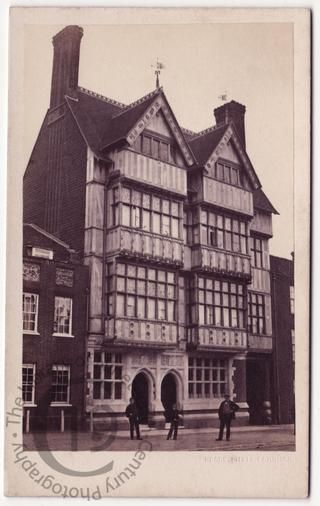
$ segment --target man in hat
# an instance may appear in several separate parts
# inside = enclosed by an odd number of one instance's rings
[[[167,410],[166,409],[165,416],[166,420],[170,423],[170,427],[169,431],[167,435],[167,440],[171,439],[171,438],[173,434],[173,439],[176,440],[177,438],[179,421],[181,417],[181,415],[178,409],[176,404],[173,404],[171,409]]]
[[[230,395],[226,394],[224,397],[225,400],[221,402],[218,413],[220,422],[219,438],[218,436],[217,441],[221,441],[223,438],[224,427],[226,427],[226,440],[229,441],[230,439],[231,423],[235,416],[235,412],[238,411],[239,407],[237,404],[230,400]]]
[[[134,430],[136,431],[136,435],[138,440],[143,439],[140,437],[139,420],[139,413],[134,398],[130,398],[130,403],[127,407],[125,412],[126,416],[129,420],[130,428],[130,438],[134,440]]]

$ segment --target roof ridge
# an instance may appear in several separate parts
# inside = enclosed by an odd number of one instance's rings
[[[78,90],[86,94],[94,97],[99,99],[112,105],[115,105],[123,109],[127,108],[128,107],[127,105],[110,98],[97,93],[87,89],[80,86],[78,86]]]
[[[223,126],[227,127],[229,125],[223,125],[217,126],[219,125],[215,125],[211,127],[209,127],[197,133],[196,136],[192,139],[190,140],[193,140],[199,137],[223,127]]]
[[[151,92],[133,102],[126,106],[126,108],[122,111],[117,114],[114,115],[113,118],[114,119],[118,117],[129,110],[138,105],[142,103],[153,96],[155,96],[159,91],[160,89],[162,92],[162,87],[158,88],[157,88]]]
[[[198,134],[198,133],[186,128],[182,127],[179,128],[183,131],[181,132],[183,132],[192,136],[194,137],[199,135]]]

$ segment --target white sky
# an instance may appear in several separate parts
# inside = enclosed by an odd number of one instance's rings
[[[155,88],[155,76],[151,65],[158,58],[166,66],[161,75],[161,83],[172,108],[181,126],[198,131],[214,124],[213,109],[222,104],[218,97],[226,91],[229,100],[235,99],[246,106],[246,127],[247,151],[267,195],[281,215],[273,218],[274,237],[270,245],[271,253],[289,258],[293,247],[293,65],[292,24],[233,24],[184,25],[124,25],[83,26],[84,34],[81,45],[79,85],[125,103],[130,103]],[[25,72],[24,121],[25,129],[24,148],[26,165],[49,102],[53,50],[51,39],[63,26],[52,26],[30,25],[25,28]]]

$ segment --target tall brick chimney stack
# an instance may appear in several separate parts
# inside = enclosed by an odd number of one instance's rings
[[[216,121],[217,126],[227,125],[231,122],[233,122],[244,148],[246,147],[245,136],[245,120],[244,118],[246,109],[244,105],[243,105],[233,100],[229,102],[215,109],[214,108],[214,113]]]
[[[81,39],[83,35],[83,30],[80,26],[71,25],[66,27],[53,37],[54,54],[51,87],[50,108],[60,105],[64,100],[64,95],[75,96],[78,83],[80,48]]]

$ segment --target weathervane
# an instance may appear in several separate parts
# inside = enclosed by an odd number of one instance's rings
[[[156,88],[160,88],[160,84],[159,77],[162,69],[166,68],[165,67],[163,63],[159,62],[158,58],[157,57],[157,61],[155,65],[151,65],[152,68],[155,68],[155,72],[154,72],[156,76]]]
[[[222,101],[227,101],[227,92],[225,92],[225,93],[217,97]]]

